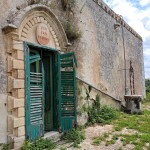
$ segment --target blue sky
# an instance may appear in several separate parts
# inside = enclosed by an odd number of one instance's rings
[[[118,14],[123,16],[124,20],[138,33],[142,36],[143,40],[143,44],[144,60],[145,74],[145,78],[149,78],[150,80],[150,0],[103,0],[104,2]]]

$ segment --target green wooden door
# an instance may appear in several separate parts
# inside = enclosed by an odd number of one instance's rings
[[[59,118],[60,122],[59,123],[60,129],[62,132],[65,131],[72,130],[73,127],[74,129],[77,120],[76,119],[76,92],[75,94],[76,86],[76,82],[75,65],[77,66],[76,59],[74,53],[68,53],[66,54],[61,54],[60,56],[60,60],[61,64],[60,67],[61,85],[61,90],[60,95],[61,93],[61,98],[59,101]]]
[[[26,99],[25,103],[26,109],[26,139],[28,139],[31,141],[36,139],[44,135],[44,112],[44,107],[43,109],[44,103],[44,72],[43,65],[42,63],[40,54],[36,51],[30,51],[29,46],[28,48],[26,44],[25,51],[25,56],[26,54],[25,61],[26,65],[25,66],[25,75],[26,85],[25,83],[26,91]]]

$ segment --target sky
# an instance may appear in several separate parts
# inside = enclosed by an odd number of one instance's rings
[[[143,40],[143,47],[144,59],[145,77],[146,79],[150,79],[150,0],[103,0],[104,2],[118,14],[122,16],[123,16],[124,20],[139,34],[142,36]]]

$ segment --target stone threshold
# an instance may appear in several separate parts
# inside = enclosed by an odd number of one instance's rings
[[[47,132],[45,133],[43,138],[46,139],[50,139],[54,141],[55,142],[61,141],[60,140],[60,139],[62,135],[62,133],[60,133],[57,131],[49,131],[51,132]]]

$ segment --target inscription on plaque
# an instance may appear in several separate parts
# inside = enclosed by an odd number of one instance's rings
[[[42,23],[38,25],[37,28],[36,32],[37,42],[38,40],[39,44],[47,46],[46,45],[49,43],[50,39],[49,35],[50,36],[49,30],[47,26],[48,25],[46,25]]]

